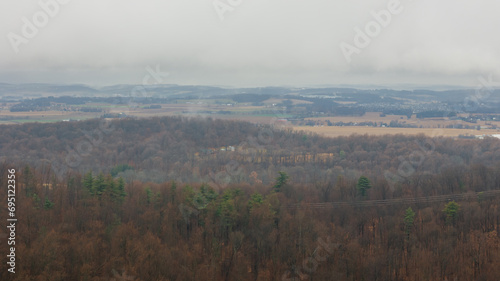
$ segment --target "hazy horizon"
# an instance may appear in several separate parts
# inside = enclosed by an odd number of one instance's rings
[[[307,89],[336,88],[340,88],[362,90],[385,90],[405,91],[422,90],[440,91],[461,90],[475,90],[474,86],[428,84],[347,84],[324,84],[302,85],[265,85],[259,86],[243,85],[239,86],[231,85],[207,84],[193,84],[171,83],[164,83],[160,84],[149,84],[146,86],[163,87],[172,86],[191,87],[212,87],[224,89],[247,89],[270,88],[288,88],[293,89],[302,88]],[[106,88],[122,86],[127,87],[140,86],[144,84],[125,83],[111,84],[101,84],[73,83],[69,82],[57,83],[35,82],[13,83],[0,81],[0,85],[9,85],[22,86],[35,85],[58,86],[82,86],[97,90],[101,90]],[[492,89],[500,89],[500,88],[496,86]]]

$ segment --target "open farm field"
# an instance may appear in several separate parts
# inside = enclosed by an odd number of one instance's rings
[[[425,118],[419,119],[413,114],[409,120],[405,115],[387,115],[382,117],[380,112],[368,112],[362,116],[346,116],[324,117],[307,118],[304,120],[320,121],[327,122],[327,120],[333,123],[338,122],[342,122],[347,123],[351,122],[355,123],[370,122],[385,123],[389,124],[391,121],[395,121],[424,128],[443,128],[450,125],[455,125],[459,124],[473,126],[482,126],[495,125],[500,127],[500,121],[484,121],[478,120],[477,123],[470,123],[459,120],[454,120],[446,117],[440,118]],[[459,115],[465,117],[466,114]]]
[[[155,109],[148,109],[147,107],[154,104],[141,104],[137,107],[132,107],[125,105],[115,105],[103,103],[90,103],[79,107],[88,108],[98,108],[103,110],[100,112],[91,112],[54,110],[40,111],[33,111],[11,112],[6,108],[0,110],[0,124],[14,124],[30,122],[50,122],[68,120],[80,120],[99,117],[106,113],[113,114],[125,114],[122,116],[130,116],[142,118],[146,117],[157,117],[177,115],[210,117],[220,119],[229,119],[246,121],[254,123],[268,123],[275,116],[271,114],[252,114],[253,111],[267,109],[263,106],[230,106],[218,104],[208,104],[204,102],[197,103],[195,102],[187,102],[185,103],[177,103],[161,104],[161,108]],[[223,114],[220,112],[231,113],[229,114]],[[287,115],[282,116],[287,118]]]
[[[98,117],[96,113],[79,112],[71,111],[44,111],[22,112],[11,112],[7,110],[0,110],[0,124],[14,124],[30,122],[54,122],[66,120],[81,120]]]
[[[451,137],[457,137],[460,135],[480,135],[499,134],[500,130],[487,130],[489,129],[481,130],[462,129],[422,128],[389,128],[358,126],[345,126],[341,127],[337,126],[325,126],[321,127],[301,126],[294,126],[293,129],[297,131],[313,132],[325,136],[330,137],[347,136],[355,134],[361,135],[365,134],[372,135],[383,135],[387,134],[392,135],[398,134],[411,135],[423,134],[427,136],[434,137],[442,136]]]

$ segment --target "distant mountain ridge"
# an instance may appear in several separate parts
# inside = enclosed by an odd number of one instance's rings
[[[354,95],[368,95],[377,96],[381,98],[400,97],[412,99],[418,101],[427,101],[432,100],[444,102],[449,101],[463,100],[470,97],[481,100],[488,99],[488,102],[500,102],[500,89],[488,90],[479,92],[475,89],[458,88],[446,90],[430,90],[426,89],[404,90],[395,90],[382,87],[370,89],[363,89],[344,87],[321,87],[317,88],[277,87],[235,88],[230,88],[213,86],[195,85],[162,84],[146,85],[120,84],[101,87],[93,87],[82,84],[73,84],[69,85],[37,83],[27,84],[18,84],[0,83],[0,97],[33,98],[47,96],[76,96],[101,97],[120,96],[129,97],[133,96],[148,97],[181,97],[200,98],[246,94],[254,94],[275,96],[296,95],[306,96],[313,95],[319,96]]]

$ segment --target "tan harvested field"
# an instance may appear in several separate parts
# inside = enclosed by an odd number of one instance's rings
[[[409,120],[407,116],[399,115],[388,115],[384,117],[380,117],[381,112],[368,112],[362,116],[347,116],[329,117],[307,118],[304,120],[324,121],[328,120],[333,123],[336,122],[342,122],[346,123],[351,122],[355,122],[359,123],[364,122],[379,122],[389,123],[392,121],[398,121],[399,123],[403,123],[415,125],[419,127],[421,126],[424,128],[432,128],[445,127],[449,125],[460,124],[472,126],[477,125],[484,126],[490,124],[496,125],[500,127],[500,121],[479,121],[474,124],[461,121],[457,120],[451,120],[448,118],[433,118],[417,119],[414,114]],[[467,114],[462,114],[465,116]]]
[[[267,104],[278,104],[283,102],[284,101],[289,99],[281,99],[275,98],[271,98],[266,100],[262,103]],[[312,104],[313,102],[301,100],[294,99],[290,99],[293,103],[294,105],[299,104]]]
[[[219,119],[226,119],[239,120],[263,124],[276,124],[275,116],[256,115],[246,115],[251,111],[269,109],[266,105],[258,107],[245,105],[239,106],[228,106],[224,104],[213,104],[189,102],[174,104],[162,104],[162,109],[145,109],[141,107],[148,106],[143,104],[140,108],[132,108],[125,105],[114,106],[107,104],[86,104],[90,107],[103,107],[103,112],[56,111],[20,112],[11,112],[5,107],[0,110],[0,124],[17,124],[27,122],[53,122],[67,120],[80,120],[98,117],[105,113],[121,113],[137,117],[147,117],[176,115],[209,117]],[[362,116],[321,117],[317,118],[308,118],[304,120],[314,120],[326,124],[322,127],[295,126],[293,130],[302,130],[316,133],[331,137],[359,134],[379,135],[390,134],[418,134],[422,133],[429,136],[444,136],[455,137],[459,135],[465,135],[500,134],[499,130],[483,129],[479,131],[470,129],[438,129],[449,125],[462,124],[471,126],[478,125],[482,126],[489,125],[496,125],[500,128],[500,121],[479,122],[475,124],[463,122],[446,118],[437,118],[417,119],[414,115],[409,119],[405,116],[388,115],[382,118],[379,112],[369,112]],[[400,123],[412,124],[423,128],[397,128],[354,126],[346,126],[342,127],[336,126],[327,127],[326,120],[333,122],[356,123],[366,122],[389,123],[396,120]],[[232,111],[234,114],[218,114],[219,111]],[[290,122],[283,123],[278,120],[280,126],[291,126]]]
[[[483,130],[453,129],[412,128],[386,128],[376,127],[354,126],[346,126],[342,127],[332,126],[317,127],[305,126],[295,126],[292,128],[296,131],[302,131],[311,132],[330,137],[344,136],[348,136],[353,134],[357,134],[361,135],[365,134],[372,135],[383,135],[388,134],[393,135],[398,134],[411,135],[424,134],[433,137],[443,136],[450,137],[456,137],[460,135],[467,135],[500,134],[500,130]]]

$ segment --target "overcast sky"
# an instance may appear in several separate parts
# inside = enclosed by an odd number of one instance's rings
[[[145,67],[158,68],[171,74],[160,82],[164,83],[242,86],[372,84],[382,85],[409,84],[441,84],[475,86],[479,76],[493,75],[493,81],[500,81],[500,37],[497,32],[500,25],[500,0],[401,0],[399,5],[391,0],[220,0],[217,11],[212,0],[73,0],[65,4],[49,0],[36,1],[18,0],[1,0],[0,5],[0,34],[0,82],[7,83],[43,82],[48,83],[83,83],[97,86],[123,83],[140,84],[148,73]],[[356,28],[371,31],[370,42],[355,42]],[[377,23],[372,11],[384,15],[391,14],[391,18],[384,17]],[[45,10],[39,3],[52,2]],[[352,53],[346,58],[346,49]]]

